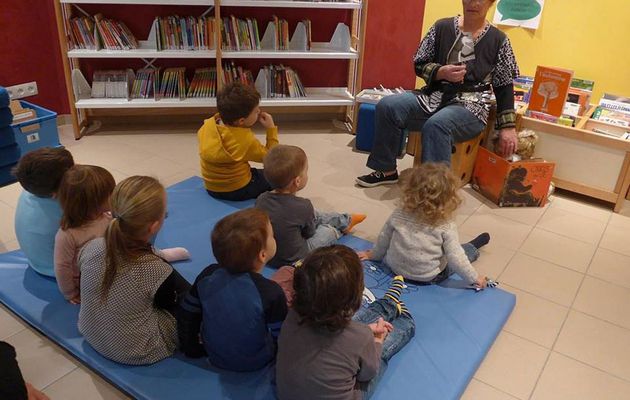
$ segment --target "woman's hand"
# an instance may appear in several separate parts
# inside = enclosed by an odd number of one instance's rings
[[[436,74],[436,80],[444,80],[455,83],[462,83],[464,79],[466,72],[466,65],[457,65],[447,64],[449,65],[444,65],[439,68]]]
[[[517,134],[515,128],[504,128],[499,133],[499,139],[496,150],[498,154],[506,158],[510,156],[516,152],[518,139],[517,138]]]

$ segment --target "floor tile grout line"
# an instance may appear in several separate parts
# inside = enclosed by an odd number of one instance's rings
[[[565,234],[552,231],[544,227],[537,225],[534,227],[545,231],[551,233],[570,239],[578,241],[584,243],[592,245],[595,245],[595,243],[589,242],[582,239],[577,238],[569,236]],[[600,236],[597,241],[597,247],[599,247],[599,244],[605,233],[607,227],[606,224]],[[605,223],[600,221],[600,223],[604,224]]]
[[[617,375],[604,370],[599,367],[589,364],[581,360],[577,359],[570,355],[561,352],[556,350],[551,350],[551,352],[560,355],[578,363],[582,365],[596,370],[602,373],[613,377],[628,383],[630,383],[630,379],[623,377]]]
[[[579,271],[575,269],[565,266],[556,263],[556,262],[548,260],[536,255],[533,255],[527,252],[520,249],[516,252],[521,254],[553,265],[569,271],[584,275],[586,274],[586,271]],[[595,254],[596,250],[593,252],[593,256]]]
[[[11,338],[24,331],[28,329],[26,326],[23,326],[20,330],[10,334],[10,335],[0,339],[0,340],[8,342]]]
[[[75,364],[75,368],[74,368],[65,374],[58,378],[54,380],[48,384],[41,388],[36,388],[39,390],[45,391],[45,390],[68,375],[79,369],[79,365]]]
[[[565,316],[551,347],[551,350],[548,354],[542,369],[540,371],[537,378],[529,398],[531,400],[532,397],[549,362],[551,354],[554,350],[560,336],[572,311],[579,312],[573,307],[582,287],[587,275],[583,273],[582,277],[569,308],[569,312]],[[603,239],[604,233],[602,233],[597,244],[598,249]],[[611,216],[609,216],[606,226],[610,222]],[[591,261],[588,263],[592,262],[595,253],[591,257]]]
[[[510,334],[529,343],[537,346],[543,348],[543,349],[548,351],[552,351],[552,348],[534,341],[531,339],[523,336],[519,334],[513,332],[509,330],[505,329],[505,325],[501,330],[503,332],[509,333]]]
[[[496,390],[501,393],[505,394],[512,398],[516,400],[520,400],[519,397],[515,396],[508,392],[489,383],[475,376],[473,376],[471,380],[476,380]],[[470,381],[469,384],[467,385],[470,385]]]

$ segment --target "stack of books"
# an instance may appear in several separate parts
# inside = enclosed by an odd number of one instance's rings
[[[215,48],[215,33],[216,27],[214,17],[202,17],[196,18],[191,16],[187,17],[176,16],[156,17],[155,21],[157,40],[157,50],[207,50]]]
[[[174,68],[166,68],[160,77],[159,88],[158,92],[156,94],[156,100],[163,98],[178,98],[182,100],[186,98],[186,90],[185,67],[176,67]]]
[[[96,70],[93,75],[93,80],[91,93],[91,97],[96,98],[129,98],[130,75],[132,78],[133,72],[128,69],[126,70]]]
[[[261,96],[267,98],[291,98],[306,97],[306,92],[297,73],[292,68],[281,65],[270,65],[262,68],[257,79],[264,79],[265,85],[256,85],[261,87],[264,86],[266,89],[264,93],[261,90]]]
[[[203,98],[216,97],[217,83],[217,72],[215,68],[200,68],[195,70],[194,76],[188,90],[187,98]]]
[[[131,98],[142,99],[153,98],[155,90],[156,78],[158,71],[156,68],[145,68],[137,71],[132,87],[131,94]]]
[[[236,66],[234,62],[225,62],[223,65],[223,83],[226,84],[236,82],[240,82],[246,85],[253,86],[254,84],[254,80],[252,72],[243,68],[240,66]]]
[[[605,93],[601,99],[592,117],[594,119],[625,128],[630,128],[630,97],[626,97]]]
[[[236,18],[233,16],[222,18],[221,24],[222,44],[222,48],[229,51],[252,50],[259,50],[261,49],[258,25],[256,19],[251,18],[241,19]]]
[[[69,23],[70,27],[70,33],[68,36],[68,40],[70,49],[79,49],[96,50],[96,44],[94,34],[94,23],[92,19],[85,16],[70,19]]]
[[[276,29],[276,39],[275,50],[289,50],[289,44],[290,40],[289,35],[289,28],[288,23],[285,19],[280,19],[274,15],[273,18],[273,22]]]
[[[101,14],[95,15],[96,26],[103,48],[110,50],[129,50],[138,48],[138,43],[136,39],[124,23],[109,19],[103,18]]]

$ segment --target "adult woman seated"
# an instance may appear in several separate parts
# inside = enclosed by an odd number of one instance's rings
[[[497,114],[495,127],[499,131],[498,152],[505,156],[511,155],[516,149],[517,142],[513,90],[513,79],[520,74],[510,42],[506,35],[486,20],[487,13],[494,0],[462,0],[464,15],[438,20],[430,29],[421,42],[413,59],[417,76],[425,80],[426,86],[417,91],[385,97],[376,106],[375,141],[366,165],[375,172],[356,178],[357,185],[370,187],[398,182],[396,159],[405,130],[421,131],[422,149],[421,162],[444,162],[450,164],[453,143],[467,141],[481,134],[487,123],[490,106],[489,102],[492,90],[496,98]]]

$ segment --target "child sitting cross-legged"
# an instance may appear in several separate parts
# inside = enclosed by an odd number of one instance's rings
[[[366,307],[362,307],[364,284],[363,267],[356,253],[347,246],[335,245],[315,250],[306,258],[301,266],[295,269],[294,284],[295,293],[293,308],[288,314],[279,339],[278,359],[276,365],[278,399],[367,399],[372,394],[390,359],[409,342],[416,332],[413,318],[400,298],[404,280],[399,276],[395,277],[384,297],[375,301]]]
[[[255,88],[237,82],[228,84],[218,93],[217,100],[218,114],[206,120],[198,132],[198,139],[201,170],[207,192],[217,199],[237,201],[253,199],[270,188],[261,170],[251,167],[249,162],[261,162],[267,151],[278,143],[278,130],[271,115],[259,109],[260,95]],[[266,129],[266,145],[261,144],[255,137],[251,128],[258,122]]]
[[[172,355],[177,346],[177,329],[175,316],[180,300],[191,286],[169,263],[156,253],[150,242],[162,227],[166,213],[167,200],[165,188],[155,179],[145,176],[132,176],[117,184],[111,196],[112,219],[109,223],[104,237],[91,240],[79,251],[78,262],[81,273],[80,282],[81,304],[78,323],[79,330],[90,345],[104,357],[123,364],[140,365],[154,363]],[[179,248],[181,252],[187,254],[186,250]]]
[[[79,251],[84,244],[97,237],[103,237],[111,220],[110,207],[110,196],[116,184],[112,175],[105,169],[98,166],[84,165],[75,165],[66,172],[59,187],[58,198],[63,211],[60,227],[55,237],[55,250],[54,254],[55,274],[60,291],[68,301],[74,304],[80,303],[80,273],[77,262],[77,256]]]
[[[297,192],[305,188],[308,181],[308,162],[306,154],[302,149],[296,146],[284,145],[278,145],[269,151],[264,160],[265,176],[274,190],[263,194],[256,200],[256,207],[266,211],[269,215],[278,247],[276,255],[268,264],[274,267],[278,267],[292,264],[304,258],[313,249],[329,245],[335,242],[342,234],[349,233],[355,225],[361,222],[367,217],[363,214],[352,214],[316,211],[310,200],[297,196]]]
[[[276,341],[287,312],[286,296],[279,285],[261,275],[262,268],[275,254],[276,246],[271,225],[267,216],[263,211],[253,208],[236,212],[224,218],[217,223],[211,235],[212,249],[218,263],[211,265],[200,273],[181,305],[178,321],[179,336],[181,349],[189,357],[200,357],[206,354],[213,366],[234,371],[252,371],[262,368],[274,360],[276,355]]]
[[[479,257],[479,249],[490,241],[489,233],[483,233],[468,243],[460,244],[457,227],[452,216],[462,201],[458,194],[459,181],[446,164],[424,163],[401,174],[401,185],[402,195],[399,208],[393,212],[380,232],[375,247],[371,250],[359,253],[361,258],[385,264],[395,273],[415,282],[438,283],[446,279],[453,273],[457,273],[464,281],[478,288],[487,287],[487,279],[480,276],[471,263]]]

